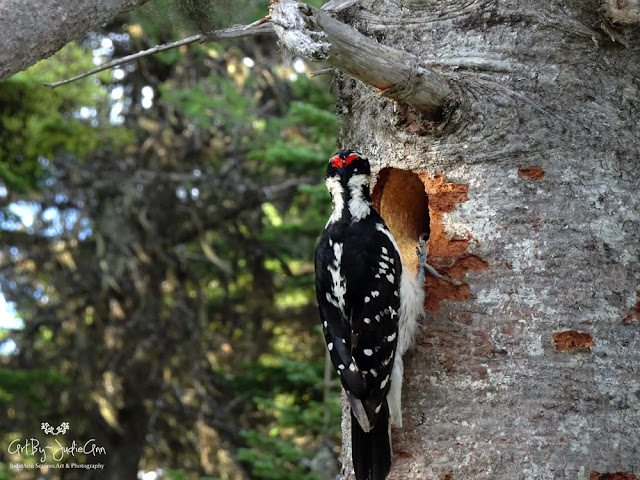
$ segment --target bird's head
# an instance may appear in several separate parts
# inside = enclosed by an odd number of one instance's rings
[[[333,213],[329,221],[330,224],[341,219],[355,221],[360,221],[370,214],[371,210],[370,182],[371,174],[369,161],[361,154],[352,150],[340,150],[330,158],[326,174],[326,184],[332,198],[333,208]]]
[[[342,183],[346,183],[352,176],[359,175],[370,176],[370,165],[368,159],[358,152],[348,149],[337,151],[330,159],[327,167],[326,178],[338,177]]]

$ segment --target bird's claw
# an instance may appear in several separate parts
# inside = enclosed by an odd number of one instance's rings
[[[422,234],[419,239],[419,247],[416,247],[416,253],[418,257],[418,280],[420,283],[424,283],[427,272],[434,277],[445,282],[454,285],[458,285],[452,281],[446,279],[440,274],[430,265],[427,263],[428,253],[426,243],[425,236],[426,235]]]

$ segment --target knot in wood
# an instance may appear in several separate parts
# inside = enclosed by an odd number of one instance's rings
[[[299,2],[288,1],[284,0],[274,5],[271,11],[271,21],[278,36],[283,46],[290,50],[294,55],[312,59],[316,61],[322,61],[329,58],[331,46],[329,42],[324,41],[326,34],[321,31],[313,20],[308,6]]]

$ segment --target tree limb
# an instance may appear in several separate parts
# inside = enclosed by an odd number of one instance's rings
[[[171,49],[196,42],[202,40],[202,35],[196,35],[179,41],[173,42],[167,44],[157,45],[152,48],[105,63],[88,71],[71,78],[56,82],[50,83],[43,82],[43,85],[52,88],[64,85],[116,66],[159,52]]]
[[[76,0],[72,1],[58,0],[0,0],[0,7],[0,77],[1,81],[51,55],[73,40],[80,38],[88,31],[97,28],[117,15],[133,9],[149,0]]]
[[[360,80],[381,90],[381,95],[394,100],[403,101],[422,112],[426,117],[432,120],[440,119],[454,97],[450,88],[442,77],[413,54],[392,48],[378,43],[320,10],[303,3],[287,0],[283,0],[271,6],[271,21],[282,44],[296,55],[316,61],[324,61],[344,72]]]
[[[640,0],[627,0],[622,2],[614,0],[601,0],[601,10],[607,20],[611,22],[612,24],[622,26],[627,26],[640,24]]]
[[[51,83],[43,83],[44,86],[55,88],[75,81],[116,66],[160,52],[197,42],[205,42],[223,39],[238,38],[263,33],[268,33],[273,32],[273,26],[269,24],[248,26],[237,25],[227,28],[193,36],[174,42],[155,46],[149,49],[108,62],[88,71],[74,77],[57,82]]]
[[[52,88],[69,83],[115,66],[162,51],[197,42],[204,42],[248,36],[263,33],[275,32],[284,46],[296,55],[316,61],[323,60],[334,67],[362,81],[379,89],[382,96],[407,103],[418,110],[431,120],[439,120],[454,101],[454,95],[447,83],[438,73],[413,54],[382,45],[367,37],[321,10],[302,3],[289,0],[282,0],[272,5],[270,16],[247,26],[240,25],[193,36],[179,41],[161,45],[107,63],[75,77],[58,82],[43,84]]]

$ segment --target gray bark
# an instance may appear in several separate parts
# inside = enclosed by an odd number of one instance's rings
[[[599,2],[459,0],[408,2],[362,0],[342,17],[362,32],[393,48],[406,50],[432,66],[455,89],[461,104],[446,125],[432,125],[406,107],[372,95],[373,89],[340,74],[336,82],[345,114],[340,148],[356,148],[374,161],[377,172],[389,167],[420,172],[429,201],[431,263],[440,271],[465,283],[457,288],[429,280],[427,301],[431,314],[414,349],[406,357],[403,396],[404,429],[393,430],[395,458],[390,479],[561,479],[634,478],[640,474],[640,181],[638,157],[640,150],[640,36],[635,28],[608,21]],[[402,205],[387,186],[391,180],[387,169],[376,189],[382,204],[398,205],[386,211],[402,224]],[[349,453],[348,419],[344,419],[345,452]],[[345,455],[345,473],[349,474],[351,460]]]
[[[322,11],[299,2],[281,0],[271,7],[271,19],[281,43],[295,54],[317,61],[323,60],[340,70],[378,89],[381,95],[394,100],[401,100],[416,108],[431,120],[439,120],[453,103],[453,95],[447,84],[434,70],[420,62],[418,58],[410,53],[385,46],[363,35]]]
[[[146,0],[3,0],[0,3],[0,81],[20,71],[51,55],[73,40],[80,38],[87,32],[98,27],[118,14],[128,11],[148,1]]]

